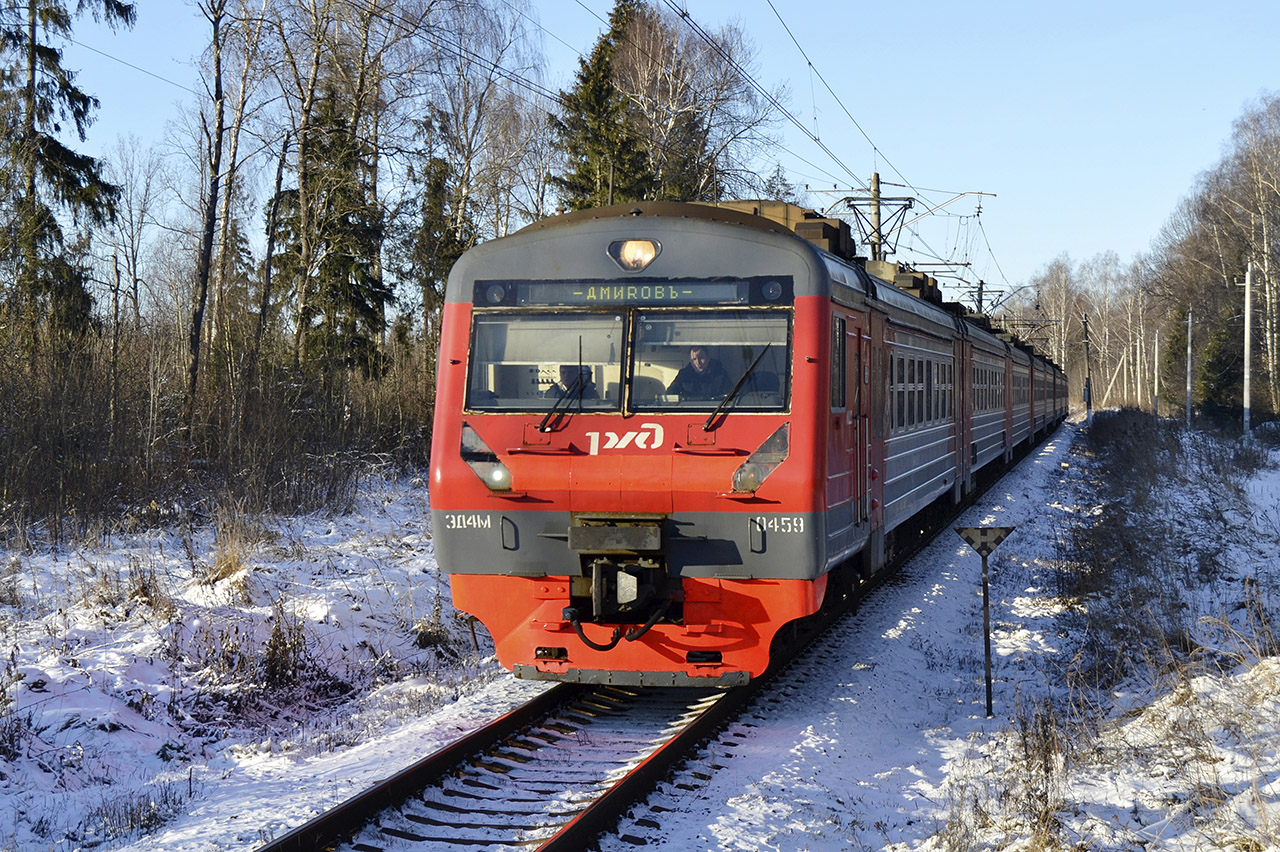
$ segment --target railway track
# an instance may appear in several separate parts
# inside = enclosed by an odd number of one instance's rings
[[[786,654],[775,648],[775,664],[761,677],[731,689],[656,688],[560,684],[487,725],[263,847],[257,852],[381,852],[498,849],[580,852],[616,826],[618,818],[700,745],[780,680],[827,629],[855,611],[858,601],[884,582],[917,548],[911,548],[840,606],[797,624]]]
[[[693,748],[740,711],[768,679],[734,690],[560,685],[476,732],[261,848],[259,852],[326,849],[371,852],[520,848],[559,852],[582,849],[611,828],[626,808],[645,794]]]
[[[557,685],[533,700],[265,846],[257,852],[371,852],[503,849],[580,852],[611,830],[631,805],[642,799],[685,758],[775,684],[823,633],[853,609],[851,605],[813,616],[787,642],[790,653],[775,655],[776,666],[746,685],[722,689]]]

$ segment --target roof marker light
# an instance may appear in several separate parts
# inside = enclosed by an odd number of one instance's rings
[[[654,240],[642,239],[616,240],[608,246],[608,254],[624,272],[640,272],[649,266],[661,252],[661,244]]]

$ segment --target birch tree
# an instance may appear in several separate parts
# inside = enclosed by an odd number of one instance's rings
[[[525,23],[528,18],[527,4],[510,2],[477,2],[473,0],[447,0],[436,5],[432,18],[432,37],[429,42],[435,101],[429,135],[439,147],[439,155],[449,164],[454,176],[451,209],[455,234],[464,234],[472,222],[490,223],[484,234],[496,237],[511,223],[503,211],[514,182],[512,175],[521,159],[519,144],[511,144],[510,132],[528,137],[529,133],[503,123],[525,118],[513,99],[527,96],[524,91],[515,91],[521,80],[539,76]]]
[[[673,11],[643,2],[630,18],[614,64],[617,86],[634,109],[638,133],[645,140],[650,169],[656,178],[655,198],[675,200],[714,200],[718,197],[749,197],[764,188],[757,155],[773,145],[777,115],[775,104],[787,96],[781,87],[767,96],[752,84],[755,53],[742,29],[732,24],[711,33],[685,24]]]

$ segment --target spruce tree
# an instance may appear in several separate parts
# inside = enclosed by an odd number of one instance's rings
[[[798,188],[788,180],[786,172],[781,163],[777,163],[775,169],[765,181],[762,191],[762,198],[767,199],[783,201],[803,206],[803,199]]]
[[[638,135],[631,109],[615,83],[613,61],[630,22],[643,6],[642,0],[618,0],[610,15],[610,28],[598,40],[589,57],[580,60],[574,86],[560,95],[561,114],[551,118],[556,139],[568,165],[564,174],[553,178],[564,203],[573,210],[653,198],[654,180],[643,141]]]
[[[28,0],[24,3],[10,3],[0,13],[0,121],[5,131],[0,139],[0,182],[10,199],[0,210],[0,258],[12,271],[13,290],[5,295],[6,306],[18,312],[23,324],[33,329],[46,320],[55,326],[75,330],[87,327],[91,303],[81,265],[67,258],[66,242],[58,215],[59,208],[68,211],[75,220],[85,219],[98,226],[113,218],[120,189],[105,179],[97,159],[74,151],[57,138],[68,119],[82,142],[99,101],[76,86],[74,73],[64,67],[58,41],[71,39],[73,14],[63,0]],[[111,0],[78,0],[76,14],[87,9],[110,25],[132,26],[135,18],[134,4]]]
[[[377,267],[384,231],[384,218],[373,197],[374,154],[368,142],[360,138],[350,121],[337,92],[330,86],[319,101],[306,156],[311,160],[301,172],[307,175],[315,251],[311,268],[302,269],[300,192],[296,189],[282,191],[276,221],[276,241],[282,250],[272,259],[279,277],[307,290],[305,308],[297,319],[301,327],[306,363],[318,366],[325,380],[342,367],[356,367],[367,373],[379,372],[381,336],[385,325],[385,309],[392,296]]]
[[[456,175],[448,162],[441,157],[423,156],[423,162],[410,170],[410,180],[417,194],[408,207],[393,249],[400,279],[420,292],[425,332],[429,338],[436,333],[448,272],[465,251],[476,242],[476,228],[466,215],[456,215],[452,205]]]

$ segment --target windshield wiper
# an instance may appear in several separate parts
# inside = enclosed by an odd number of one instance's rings
[[[583,394],[585,390],[586,380],[582,364],[582,338],[579,337],[578,346],[579,352],[578,356],[577,373],[574,380],[567,386],[563,395],[558,399],[540,422],[538,428],[539,432],[549,432],[553,429],[575,398],[578,400],[580,412]]]
[[[553,422],[558,422],[559,418],[563,415],[576,399],[581,403],[582,395],[585,382],[580,369],[577,377],[570,384],[563,395],[558,399],[540,422],[538,428],[539,432],[549,432],[555,427]]]
[[[769,342],[764,346],[756,357],[725,396],[715,410],[709,415],[702,428],[704,432],[710,431],[716,419],[722,415],[744,385],[747,379],[769,349],[773,343]]]

